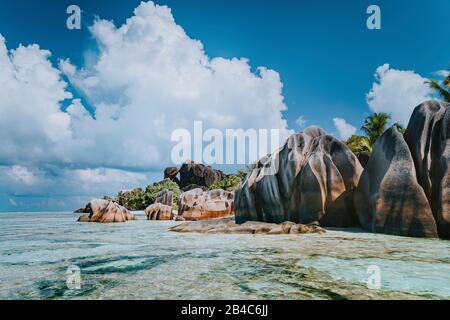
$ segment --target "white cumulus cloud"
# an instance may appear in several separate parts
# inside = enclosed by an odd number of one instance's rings
[[[306,120],[304,116],[299,116],[295,121],[296,125],[301,129],[305,127],[305,126],[308,121],[309,120]]]
[[[61,60],[57,69],[50,62],[50,51],[43,50],[37,45],[21,46],[9,52],[5,40],[0,36],[0,132],[0,169],[4,174],[0,179],[0,199],[8,199],[7,195],[45,194],[50,195],[57,193],[78,195],[111,193],[125,187],[149,184],[148,177],[171,163],[170,150],[175,143],[170,141],[172,131],[179,128],[192,129],[195,120],[202,120],[204,128],[231,129],[280,129],[282,138],[290,133],[282,113],[286,108],[282,91],[283,85],[278,73],[265,67],[252,68],[248,60],[243,58],[208,57],[200,41],[190,38],[173,17],[170,8],[143,1],[134,11],[133,15],[121,26],[116,26],[113,22],[99,19],[95,21],[90,30],[98,45],[97,55],[86,66],[75,66],[68,60]],[[72,96],[61,74],[66,75],[71,85],[86,99],[93,111],[89,113],[78,97]],[[67,101],[69,106],[65,112],[61,107]]]
[[[373,84],[371,91],[366,96],[367,102],[371,111],[376,112],[384,112],[390,114],[393,122],[397,122],[405,126],[407,125],[412,112],[416,106],[425,101],[431,99],[431,91],[426,83],[427,79],[412,71],[404,71],[391,68],[389,64],[385,64],[377,68],[375,75],[376,80]]]
[[[347,123],[345,119],[339,118],[334,118],[333,121],[336,128],[338,130],[339,136],[342,140],[346,140],[356,133],[357,129],[353,126]]]

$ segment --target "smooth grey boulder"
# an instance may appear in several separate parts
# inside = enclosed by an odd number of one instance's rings
[[[354,209],[352,196],[362,170],[361,166],[355,155],[344,144],[317,127],[311,127],[288,138],[284,146],[272,154],[260,160],[255,168],[236,192],[235,198],[236,222],[241,223],[248,221],[260,221],[278,223],[289,221],[304,224],[319,222],[322,226],[343,227],[357,226],[358,222]]]
[[[450,158],[450,104],[434,100],[425,102],[415,108],[405,133],[405,139],[409,147],[414,161],[418,182],[422,187],[427,197],[437,224],[439,236],[443,238],[450,238],[450,172],[449,168]]]
[[[405,236],[428,237],[438,237],[436,224],[425,193],[417,179],[413,158],[407,144],[402,136],[395,127],[391,127],[375,143],[371,156],[361,177],[354,198],[355,207],[362,227],[371,232],[381,233]]]

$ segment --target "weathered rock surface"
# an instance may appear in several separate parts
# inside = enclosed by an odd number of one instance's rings
[[[370,152],[366,151],[364,151],[356,153],[356,155],[362,167],[364,168],[366,167],[368,162],[370,158]]]
[[[440,101],[428,101],[416,107],[412,115],[405,134],[405,140],[409,147],[414,163],[416,171],[417,179],[425,193],[437,224],[439,236],[443,238],[450,238],[450,105]]]
[[[252,222],[250,221],[243,224],[236,224],[233,218],[224,218],[220,219],[215,219],[204,221],[187,222],[171,228],[168,230],[176,232],[191,232],[215,234],[266,234],[270,235],[281,234],[295,234],[318,233],[325,233],[325,230],[317,225],[306,225],[296,224],[292,222],[284,222],[279,224],[260,222]]]
[[[159,193],[155,200],[155,203],[157,203],[172,207],[173,205],[173,192],[168,190],[169,189],[165,189],[160,192]]]
[[[169,167],[164,170],[164,179],[168,179],[175,182],[175,183],[180,184],[180,182],[178,178],[177,179],[178,172],[179,174],[179,169],[176,167]]]
[[[192,190],[181,194],[178,204],[178,216],[186,220],[201,220],[224,217],[230,216],[234,214],[234,194],[230,192],[222,190],[213,190],[205,193],[202,189],[194,189]]]
[[[180,175],[180,184],[181,188],[194,184],[196,185],[208,187],[222,179],[224,175],[223,171],[213,169],[211,166],[207,166],[202,164],[198,164],[192,161],[188,161],[182,165],[179,171]]]
[[[425,193],[417,180],[414,162],[407,144],[402,136],[394,126],[385,132],[375,143],[370,159],[360,179],[355,196],[355,204],[362,227],[368,231],[395,235],[425,237],[437,237],[436,224]]]
[[[165,205],[161,203],[156,203],[147,207],[145,211],[145,215],[146,215],[148,220],[172,220],[174,217],[172,209],[172,206]]]
[[[203,189],[201,190],[206,191],[207,188],[203,186],[200,186],[195,184],[192,184],[188,185],[180,189],[184,192],[186,192],[196,189]]]
[[[180,170],[176,167],[169,167],[164,170],[164,179],[168,179],[173,180],[177,175],[179,171]]]
[[[76,210],[75,209],[74,213],[88,213],[84,210],[86,210],[86,208],[80,208]]]
[[[289,221],[304,224],[319,222],[321,226],[338,227],[349,227],[358,226],[358,220],[355,213],[352,199],[354,190],[361,174],[362,168],[356,156],[349,150],[347,146],[317,127],[310,127],[299,133],[290,136],[283,147],[269,156],[262,159],[258,162],[257,168],[250,173],[242,185],[236,192],[235,197],[236,219],[237,223],[243,223],[247,221],[260,221],[278,223]]]
[[[90,215],[81,216],[78,221],[81,222],[89,222],[110,223],[125,222],[131,220],[135,220],[135,216],[126,209],[115,202],[114,201],[97,199],[92,199],[88,204],[85,209],[85,213],[88,213]]]

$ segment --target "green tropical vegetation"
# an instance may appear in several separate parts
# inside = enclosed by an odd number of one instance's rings
[[[426,82],[432,90],[436,91],[441,97],[445,102],[449,102],[450,104],[450,70],[449,68],[449,72],[444,78],[441,82],[435,80],[431,80]]]
[[[221,180],[211,185],[208,189],[209,190],[221,189],[232,192],[236,190],[241,184],[245,178],[247,174],[248,173],[244,170],[239,170],[238,173],[225,175]]]
[[[172,181],[168,180],[164,180],[159,182],[151,184],[144,190],[140,188],[137,188],[130,191],[120,191],[117,196],[116,199],[119,204],[125,207],[130,210],[144,210],[150,205],[154,203],[157,197],[160,192],[166,189],[173,192],[173,205],[176,210],[178,201],[181,191],[176,183]]]
[[[345,142],[348,147],[354,152],[361,152],[365,151],[372,152],[372,148],[375,142],[386,130],[390,119],[390,115],[381,111],[380,113],[374,113],[368,116],[365,120],[363,125],[361,129],[366,135],[353,135]],[[405,129],[399,123],[394,124],[401,133],[404,133]]]

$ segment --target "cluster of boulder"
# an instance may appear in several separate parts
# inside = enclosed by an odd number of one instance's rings
[[[181,194],[178,204],[178,220],[203,220],[226,217],[234,215],[234,193],[219,189],[210,191],[204,191],[198,188]]]
[[[173,192],[167,190],[163,190],[158,197],[154,204],[150,205],[145,211],[148,220],[171,220],[175,219],[179,221],[191,220],[203,220],[233,216],[234,212],[233,204],[234,202],[234,194],[220,189],[217,190],[207,191],[198,188],[182,193],[178,201],[178,211],[173,210]]]
[[[317,223],[324,227],[354,227],[359,226],[369,231],[404,236],[435,237],[450,238],[450,105],[437,101],[428,101],[415,108],[404,136],[394,127],[387,130],[376,142],[370,155],[365,153],[355,156],[346,145],[316,127],[307,128],[304,132],[292,135],[281,149],[260,160],[235,194],[236,223],[254,221],[277,222],[290,221],[304,224]]]
[[[154,202],[146,208],[144,212],[148,220],[171,220],[176,219],[180,221],[189,220],[202,220],[216,218],[228,217],[234,215],[234,193],[225,191],[220,189],[216,190],[206,191],[210,186],[219,181],[225,176],[223,172],[204,165],[190,161],[183,164],[180,169],[172,167],[165,169],[164,174],[164,178],[177,183],[183,191],[177,203],[175,201],[174,192],[166,189],[162,190],[157,196]],[[75,213],[91,213],[91,207],[97,207],[101,204],[102,211],[102,216],[109,218],[100,218],[100,215],[95,215],[92,219],[87,216],[80,217],[79,221],[94,222],[124,222],[131,219],[116,217],[116,212],[121,211],[130,213],[125,207],[119,205],[115,199],[102,200],[96,199],[90,202],[85,209],[79,209]],[[175,203],[178,206],[178,212],[176,209]]]
[[[83,222],[114,223],[123,222],[135,220],[135,216],[129,211],[115,202],[110,200],[94,199],[87,204],[84,210],[76,210],[80,213],[87,213],[87,215],[83,215],[79,217],[78,222]]]
[[[283,147],[258,161],[239,188],[234,193],[221,190],[206,191],[209,187],[223,178],[225,173],[205,165],[187,162],[179,168],[171,167],[164,171],[165,178],[177,183],[183,191],[175,205],[173,191],[161,190],[153,204],[145,209],[148,220],[165,220],[194,221],[235,216],[235,220],[220,225],[188,224],[175,230],[181,232],[200,226],[208,232],[230,232],[263,233],[271,228],[278,230],[289,227],[288,233],[295,233],[297,226],[344,227],[361,227],[370,232],[407,236],[450,238],[450,104],[437,101],[428,101],[415,108],[404,135],[394,126],[387,130],[375,143],[371,154],[366,152],[355,155],[345,144],[317,127],[310,127],[289,137]],[[83,211],[90,214],[80,217],[79,221],[102,222],[123,222],[134,219],[134,215],[112,200],[92,200]],[[271,227],[263,226],[254,222],[262,222]]]
[[[158,195],[156,199],[154,204],[152,204],[145,209],[145,214],[148,220],[170,220],[174,219],[175,214],[173,210],[173,192],[166,189],[163,189]]]

